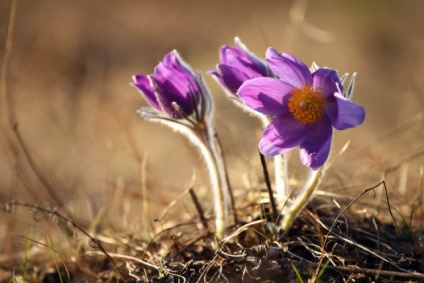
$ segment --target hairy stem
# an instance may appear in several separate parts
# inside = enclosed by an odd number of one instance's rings
[[[148,120],[161,123],[186,136],[201,152],[206,164],[209,174],[211,186],[213,191],[214,199],[215,227],[215,233],[218,240],[221,240],[225,235],[225,229],[227,224],[228,212],[228,186],[225,168],[223,160],[215,141],[215,130],[204,123],[200,122],[194,127],[169,119],[163,119],[160,117],[149,117]]]
[[[230,199],[231,207],[233,211],[234,224],[238,224],[238,220],[236,208],[234,195],[229,181],[228,175],[227,166],[225,162],[225,158],[224,153],[221,142],[217,133],[216,131],[215,134],[216,147],[219,155],[218,160],[222,161],[220,162],[221,166],[218,166],[218,167],[221,173],[220,176],[225,176],[225,182],[223,179],[223,183],[227,185],[228,191],[228,195]]]
[[[227,225],[228,215],[228,195],[229,189],[225,167],[225,164],[215,137],[215,130],[207,127],[205,131],[207,134],[207,139],[202,141],[205,149],[201,149],[208,167],[209,172],[213,189],[215,205],[215,233],[218,240],[224,239],[225,233],[225,229]]]
[[[274,161],[274,166],[275,186],[277,203],[281,205],[281,204],[285,203],[288,197],[289,197],[288,184],[288,175],[287,154],[280,154],[282,155],[277,155],[273,157]]]

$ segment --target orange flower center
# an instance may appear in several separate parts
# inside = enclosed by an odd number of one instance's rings
[[[304,124],[315,123],[324,114],[325,99],[322,93],[318,90],[314,89],[310,86],[304,86],[294,89],[291,93],[292,95],[289,99],[288,107],[290,111],[294,118]]]

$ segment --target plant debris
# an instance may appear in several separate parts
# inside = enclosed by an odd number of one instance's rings
[[[357,213],[359,207],[363,207],[358,198],[353,201],[338,199],[337,204],[346,203],[346,209],[342,209],[327,197],[317,196],[296,220],[291,230],[287,234],[279,230],[273,219],[270,205],[249,205],[237,211],[239,222],[227,230],[234,232],[220,242],[216,242],[212,231],[207,230],[196,220],[163,230],[149,242],[133,239],[117,240],[112,244],[101,237],[91,237],[92,249],[82,250],[77,261],[64,261],[63,265],[46,264],[42,262],[37,262],[37,258],[29,258],[25,277],[15,277],[16,282],[60,282],[59,278],[66,278],[67,272],[69,277],[65,282],[243,282],[424,282],[424,229],[416,229],[403,225],[399,227],[393,222],[379,220],[369,207],[367,213]],[[49,209],[33,206],[43,212],[62,217],[55,209]],[[5,208],[12,206],[30,206],[16,202],[1,205]],[[68,219],[75,229],[83,230]]]

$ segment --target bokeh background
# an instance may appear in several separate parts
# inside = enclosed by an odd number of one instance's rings
[[[110,230],[143,237],[159,225],[154,219],[159,218],[167,205],[192,185],[208,212],[211,207],[211,196],[201,158],[184,138],[164,127],[143,121],[135,111],[146,104],[138,92],[128,84],[135,73],[150,73],[167,52],[176,49],[193,68],[203,71],[213,69],[218,62],[218,52],[221,45],[232,45],[236,35],[258,56],[264,57],[266,48],[271,46],[282,52],[292,53],[308,64],[312,63],[337,69],[340,74],[358,72],[354,101],[366,108],[367,116],[364,124],[352,130],[336,133],[330,167],[325,180],[325,189],[352,197],[386,178],[393,205],[409,214],[422,198],[422,176],[424,137],[422,118],[424,105],[424,1],[366,0],[345,1],[331,0],[261,1],[245,0],[223,1],[166,0],[146,1],[15,1],[1,0],[0,46],[2,63],[0,157],[0,201],[15,199],[31,203],[58,206],[86,228],[99,218],[98,231]],[[256,147],[261,134],[260,124],[230,103],[212,78],[205,74],[207,83],[216,101],[216,125],[224,146],[231,182],[238,197],[262,182]],[[46,221],[36,222],[29,211],[19,209],[10,214],[0,213],[0,254],[6,255],[23,249],[24,241],[19,235],[41,235],[54,230]],[[163,222],[171,222],[194,214],[189,196],[183,196]],[[301,184],[307,173],[299,163],[298,152],[293,152],[290,157],[290,172],[293,188]],[[10,52],[5,56],[7,33],[10,21],[14,24]],[[348,140],[350,145],[342,155],[337,155]]]

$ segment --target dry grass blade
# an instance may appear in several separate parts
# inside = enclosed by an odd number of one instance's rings
[[[158,219],[159,221],[163,221],[163,220],[171,209],[185,196],[189,193],[192,188],[194,180],[194,178],[193,178],[190,185],[189,185],[187,189],[184,190],[181,194],[168,204],[168,205],[163,211]]]
[[[125,278],[121,272],[113,259],[106,250],[105,250],[100,241],[99,241],[90,235],[72,219],[65,216],[60,213],[55,209],[50,209],[26,203],[15,201],[13,201],[13,205],[16,206],[25,207],[33,209],[34,211],[38,211],[49,214],[60,219],[64,220],[72,228],[76,229],[86,236],[94,246],[98,248],[102,254],[104,254],[110,261],[116,270],[119,274],[121,279],[126,282]]]
[[[196,283],[200,283],[203,279],[203,282],[207,282],[206,276],[209,271],[214,265],[218,260],[219,256],[217,254],[210,262],[202,272],[199,277],[199,278],[196,282]]]
[[[108,255],[112,258],[116,258],[130,260],[141,264],[147,267],[160,271],[162,269],[158,266],[153,264],[135,257],[130,256],[122,254],[112,253],[108,253]],[[105,255],[104,253],[97,251],[86,251],[85,253],[88,255]]]
[[[390,277],[395,277],[413,279],[424,279],[424,274],[420,273],[408,272],[403,272],[391,271],[383,270],[371,269],[363,268],[355,266],[350,266],[346,267],[342,266],[332,266],[328,265],[325,269],[336,271],[351,272],[356,273],[360,273],[372,275],[382,275]],[[319,264],[321,265],[316,264],[312,264],[313,266],[320,267],[323,265]]]
[[[28,241],[47,248],[53,253],[52,255],[55,263],[57,270],[62,283],[62,278],[61,276],[59,267],[57,265],[55,257],[54,259],[54,254],[57,255],[60,259],[65,270],[67,278],[68,283],[71,279],[70,273],[65,263],[66,262],[62,256],[57,250],[52,247],[49,237],[47,235],[47,239],[49,244],[47,245],[41,242],[30,238],[25,236],[20,236]]]
[[[239,228],[230,235],[220,241],[219,244],[221,246],[226,243],[230,241],[232,239],[236,237],[241,233],[245,231],[251,226],[253,226],[257,224],[265,223],[266,221],[265,219],[261,219],[261,220],[252,221],[247,224],[246,224]]]
[[[333,222],[332,226],[329,228],[327,234],[325,238],[324,247],[326,243],[329,237],[329,236],[337,223],[338,219],[351,207],[353,203],[354,203],[361,197],[370,191],[374,191],[375,189],[376,188],[385,183],[383,181],[372,187],[367,189],[362,192],[349,203],[339,214],[335,219]]]
[[[317,267],[316,274],[318,273],[318,270],[321,266],[324,258],[327,254],[324,250],[328,241],[330,234],[332,234],[333,230],[339,219],[358,199],[368,192],[373,191],[382,184],[385,190],[388,207],[390,214],[392,217],[396,227],[399,236],[401,236],[401,232],[391,211],[390,205],[387,193],[387,189],[385,185],[385,181],[383,181],[372,187],[365,190],[352,200],[339,214],[335,219],[329,230],[323,223],[318,220],[325,229],[328,229],[328,231],[325,237],[325,240],[322,246],[322,253]],[[335,236],[344,241],[350,244],[354,245],[375,256],[379,258],[383,261],[387,262],[391,264],[400,270],[404,272],[410,272],[406,270],[399,267],[395,262],[380,255],[368,248],[347,238],[343,237],[339,235],[335,234]]]

